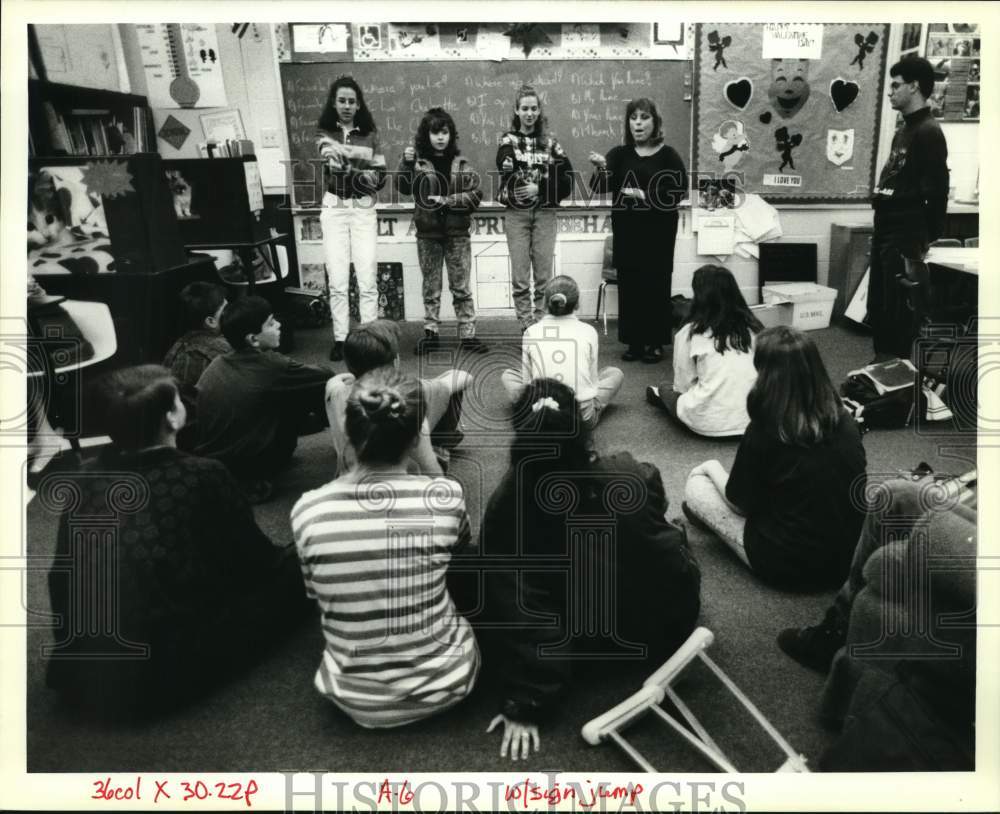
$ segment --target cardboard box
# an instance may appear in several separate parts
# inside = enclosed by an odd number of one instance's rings
[[[788,302],[780,303],[775,303],[754,305],[749,308],[757,318],[758,318],[765,328],[774,327],[782,325],[792,325],[793,313],[793,304]]]
[[[763,287],[763,299],[765,304],[788,303],[792,305],[792,326],[802,330],[814,330],[828,327],[837,293],[836,289],[818,285],[813,283],[774,283]]]

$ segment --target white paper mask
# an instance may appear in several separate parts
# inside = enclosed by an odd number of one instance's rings
[[[827,133],[826,156],[834,165],[839,166],[852,159],[854,150],[854,139],[855,133],[854,129],[840,130],[829,129]]]

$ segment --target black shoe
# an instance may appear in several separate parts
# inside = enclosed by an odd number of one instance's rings
[[[782,651],[802,665],[822,673],[827,673],[838,650],[845,645],[847,635],[845,622],[834,608],[829,608],[820,625],[801,628],[789,628],[781,631],[777,637],[777,642]]]
[[[653,406],[662,407],[663,403],[660,398],[660,395],[658,387],[650,385],[647,386],[645,391],[646,401]]]
[[[338,362],[343,360],[343,341],[335,341],[330,351],[329,356],[330,361]]]
[[[414,351],[415,355],[425,355],[440,349],[440,339],[438,333],[428,329],[424,329],[424,336],[417,344]]]
[[[661,362],[663,358],[663,350],[661,346],[648,346],[645,350],[642,356],[642,362],[649,364],[653,364]]]
[[[480,354],[488,352],[488,346],[477,337],[472,336],[470,337],[464,337],[460,339],[460,346],[462,350],[471,353]]]
[[[621,355],[621,359],[625,361],[635,361],[641,358],[642,352],[637,346],[629,346],[627,350]]]
[[[693,527],[697,528],[710,534],[714,534],[713,530],[691,510],[686,502],[682,502],[681,507],[684,515]]]

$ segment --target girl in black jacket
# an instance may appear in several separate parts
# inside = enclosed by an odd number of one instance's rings
[[[684,531],[666,520],[667,501],[658,469],[649,464],[636,462],[628,452],[600,459],[588,451],[589,434],[581,419],[573,390],[553,379],[538,379],[527,386],[514,408],[515,439],[511,449],[511,466],[488,503],[481,532],[482,554],[511,559],[488,577],[487,593],[490,621],[498,623],[497,650],[504,675],[502,707],[487,731],[504,724],[501,755],[515,759],[539,747],[538,724],[552,714],[571,677],[571,665],[577,660],[662,663],[693,631],[699,611],[700,571],[688,548]],[[591,620],[607,620],[601,629]]]

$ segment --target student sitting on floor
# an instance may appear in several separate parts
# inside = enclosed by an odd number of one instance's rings
[[[575,313],[579,304],[579,290],[575,280],[560,274],[546,284],[546,302],[547,314],[525,330],[522,339],[522,370],[508,369],[502,372],[501,380],[512,401],[517,400],[526,384],[538,378],[552,378],[566,383],[576,394],[583,420],[589,428],[594,428],[622,385],[624,377],[621,370],[611,366],[598,370],[598,336],[594,327],[579,320]]]
[[[867,460],[857,425],[842,405],[814,343],[805,333],[782,325],[759,333],[753,360],[759,376],[747,400],[750,423],[739,445],[731,474],[716,459],[705,462],[691,471],[686,484],[684,510],[693,523],[703,524],[720,537],[754,573],[769,582],[795,590],[839,585],[847,574],[864,517],[863,500]]]
[[[335,374],[328,367],[306,365],[277,352],[282,329],[267,300],[256,296],[245,296],[228,305],[221,316],[221,330],[235,351],[213,361],[198,381],[198,442],[195,450],[198,454],[222,460],[246,486],[252,501],[259,502],[271,496],[274,474],[289,461],[296,447],[299,431],[310,414],[325,417],[322,400],[327,381]]]
[[[746,407],[747,397],[758,377],[753,362],[754,335],[764,327],[751,312],[731,272],[722,266],[705,265],[695,271],[692,282],[693,298],[690,315],[674,337],[673,381],[647,387],[647,400],[654,405],[665,407],[669,415],[697,434],[713,437],[742,435],[750,421]]]
[[[215,283],[199,282],[190,283],[180,293],[184,327],[186,331],[168,351],[164,359],[164,364],[171,372],[181,389],[182,399],[188,394],[195,395],[195,389],[202,374],[216,357],[231,352],[232,348],[220,331],[221,315],[227,304],[225,289]]]
[[[624,453],[598,458],[590,452],[589,432],[572,389],[552,379],[541,379],[524,388],[514,410],[515,437],[510,450],[510,467],[488,502],[481,530],[481,554],[508,561],[494,573],[486,573],[486,616],[496,634],[497,665],[503,677],[501,710],[487,730],[504,723],[500,755],[515,759],[539,748],[539,725],[552,716],[567,692],[573,666],[585,658],[588,671],[611,663],[617,667],[658,665],[690,636],[700,609],[700,571],[688,547],[684,530],[666,520],[667,500],[659,470]],[[566,566],[553,570],[550,565],[532,567],[533,558],[548,563],[562,558]],[[599,630],[593,630],[592,620],[602,620]]]
[[[266,645],[280,637],[308,608],[293,546],[275,547],[255,523],[253,513],[236,481],[220,462],[177,451],[175,441],[187,413],[168,369],[154,365],[117,370],[102,382],[103,406],[112,444],[79,472],[63,475],[42,488],[48,505],[63,503],[49,588],[56,625],[48,669],[48,685],[59,691],[75,711],[105,718],[147,716],[207,692],[215,680],[260,656]],[[60,501],[59,490],[72,483],[72,501]],[[102,518],[100,533],[94,532],[94,518]],[[81,521],[92,531],[81,536]]]
[[[292,510],[291,520],[308,594],[318,600],[326,645],[314,685],[358,724],[373,728],[399,726],[425,718],[458,703],[472,690],[480,665],[479,651],[472,628],[457,611],[445,583],[451,557],[470,543],[470,528],[461,486],[455,480],[407,474],[407,463],[420,438],[422,395],[417,381],[403,378],[393,367],[380,367],[362,376],[351,391],[346,408],[346,432],[359,460],[353,469],[324,486],[303,495]]]
[[[819,768],[829,771],[970,771],[974,769],[976,662],[976,588],[977,518],[974,493],[958,479],[939,481],[926,477],[918,481],[904,478],[885,481],[875,490],[848,577],[819,625],[782,631],[777,641],[783,651],[801,664],[828,674],[820,714],[828,726],[844,726],[843,736],[821,757]]]
[[[182,400],[188,412],[188,420],[178,439],[178,446],[183,449],[192,449],[197,442],[196,423],[197,383],[205,370],[216,357],[232,352],[232,348],[220,331],[221,315],[227,304],[225,289],[216,284],[198,281],[189,284],[180,293],[183,323],[186,332],[171,346],[164,359],[164,366],[168,368],[178,383]]]
[[[343,347],[343,356],[349,372],[334,376],[326,386],[325,400],[327,415],[337,457],[337,475],[343,475],[357,464],[357,456],[346,431],[346,408],[351,391],[357,380],[370,371],[383,367],[399,369],[399,328],[396,322],[380,319],[359,326],[348,334]],[[462,394],[471,381],[471,374],[457,369],[450,369],[431,379],[418,379],[426,410],[418,443],[411,454],[411,471],[432,475],[442,473],[441,460],[447,463],[450,449],[457,445],[461,436],[458,426],[461,409]]]

